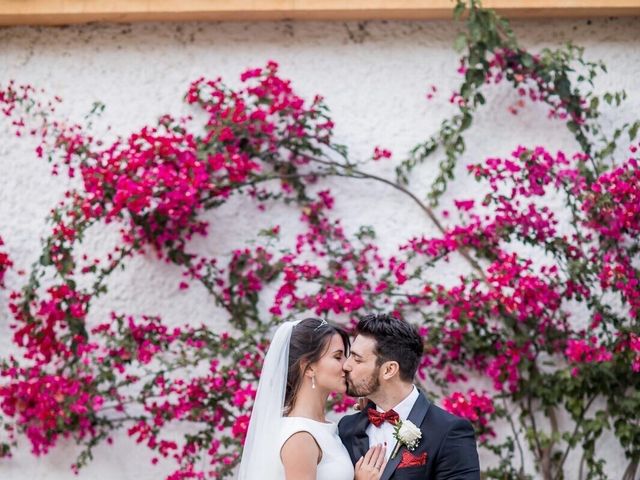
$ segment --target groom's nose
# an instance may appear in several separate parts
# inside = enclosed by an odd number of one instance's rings
[[[348,372],[350,372],[352,368],[351,367],[350,362],[350,358],[347,358],[347,359],[342,366],[343,371]]]

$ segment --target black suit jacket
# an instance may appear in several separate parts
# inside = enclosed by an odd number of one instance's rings
[[[419,456],[426,452],[427,456],[425,465],[398,468],[405,447],[401,447],[395,458],[389,460],[380,480],[401,480],[418,479],[441,480],[480,480],[480,471],[474,430],[469,421],[453,415],[434,405],[420,391],[419,396],[410,413],[408,419],[422,430],[422,436],[416,449],[411,454]],[[367,407],[363,411],[343,417],[339,423],[339,434],[354,464],[366,453],[369,447],[369,441],[366,431],[369,421],[366,413]],[[369,407],[376,407],[370,402]]]

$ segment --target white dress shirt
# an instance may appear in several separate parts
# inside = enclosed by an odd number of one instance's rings
[[[369,440],[370,447],[379,444],[386,444],[386,457],[388,460],[397,440],[393,437],[394,427],[391,423],[385,421],[379,428],[370,423],[366,430]],[[393,408],[399,416],[400,420],[406,420],[418,397],[419,393],[415,385],[409,395]],[[376,407],[379,412],[385,412],[380,407]]]

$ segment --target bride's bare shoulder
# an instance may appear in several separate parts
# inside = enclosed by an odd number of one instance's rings
[[[286,439],[281,448],[280,455],[285,470],[286,478],[306,479],[304,478],[316,479],[317,464],[321,461],[322,455],[322,451],[312,434],[306,431],[299,431],[294,433]]]

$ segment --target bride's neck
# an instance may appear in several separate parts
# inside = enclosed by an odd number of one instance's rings
[[[312,389],[306,385],[302,385],[294,403],[287,416],[292,416],[309,418],[316,421],[325,422],[325,410],[328,394],[317,389]]]

